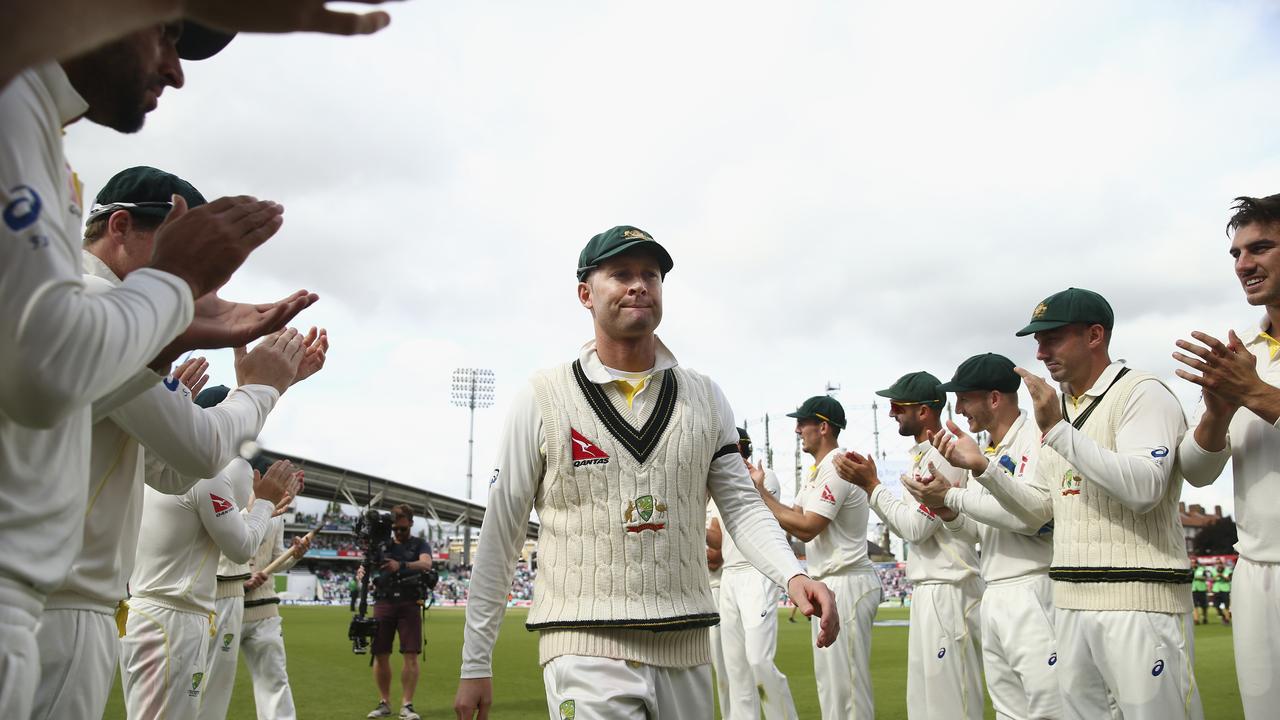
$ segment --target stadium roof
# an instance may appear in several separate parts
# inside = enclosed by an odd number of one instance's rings
[[[378,505],[381,510],[388,510],[395,504],[408,504],[427,517],[442,523],[478,527],[484,516],[484,506],[461,499],[363,473],[264,448],[260,452],[269,462],[286,459],[305,468],[305,484],[301,496],[330,502],[335,499],[335,492],[340,482],[357,502],[366,505],[371,497],[385,491]],[[531,520],[528,524],[526,537],[537,539],[539,524]],[[338,502],[346,502],[342,495],[337,495]]]

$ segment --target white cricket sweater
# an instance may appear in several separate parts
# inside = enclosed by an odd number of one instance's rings
[[[241,513],[236,503],[237,488],[252,484],[252,470],[243,459],[237,458],[214,477],[199,481],[191,490],[180,496],[164,495],[147,486],[144,498],[144,523],[137,550],[135,567],[130,582],[131,596],[177,610],[207,614],[213,611],[216,585],[215,572],[220,553],[224,553],[234,561],[245,562],[251,557],[267,531],[274,507],[270,501],[257,498],[247,513]]]
[[[1177,507],[1182,481],[1172,454],[1187,429],[1179,401],[1155,376],[1133,370],[1122,376],[1119,363],[1109,366],[1085,397],[1072,402],[1065,418],[1047,432],[1036,470],[1051,490],[1055,526],[1053,563],[1049,575],[1054,581],[1054,607],[1082,610],[1131,610],[1182,614],[1191,610],[1190,586],[1191,574]],[[1096,400],[1096,407],[1078,430],[1071,422],[1079,422]],[[1135,422],[1143,425],[1127,435],[1126,426]]]
[[[187,283],[172,275],[148,269],[138,271],[110,293],[86,295],[79,265],[82,188],[63,155],[62,128],[84,114],[88,107],[57,63],[49,63],[24,71],[0,91],[0,122],[5,138],[0,145],[0,200],[5,219],[0,224],[0,329],[0,603],[13,591],[15,602],[39,601],[62,584],[80,548],[89,472],[91,404],[109,394],[125,399],[160,380],[144,366],[191,322],[194,304]]]
[[[946,525],[952,530],[957,522],[964,524],[972,523],[980,544],[980,567],[983,580],[989,584],[1047,573],[1053,557],[1052,527],[1044,524],[1029,524],[1004,508],[977,476],[974,482],[963,488],[951,488],[946,495],[946,506],[960,513],[958,520]],[[995,447],[986,449],[989,459],[988,471],[1006,473],[1017,482],[1025,482],[1026,476],[1035,474],[1035,463],[1040,447],[1039,431],[1033,422],[1023,413]]]
[[[871,493],[870,506],[890,530],[910,543],[907,558],[907,577],[913,584],[938,583],[958,583],[978,574],[978,560],[974,545],[976,534],[972,532],[953,532],[947,529],[935,513],[917,502],[905,502],[894,497],[882,484]],[[909,474],[917,480],[928,475],[930,463],[936,469],[939,480],[960,488],[966,484],[967,474],[949,464],[941,454],[928,442],[921,442],[911,448],[912,464]]]
[[[1234,498],[1238,541],[1235,548],[1242,557],[1255,562],[1280,563],[1280,468],[1280,422],[1268,423],[1249,410],[1240,408],[1230,422],[1226,447],[1218,453],[1208,453],[1196,442],[1193,431],[1186,433],[1179,447],[1179,462],[1187,481],[1198,488],[1213,483],[1221,474],[1227,460],[1231,459],[1234,482]],[[1280,386],[1280,345],[1263,334],[1269,323],[1264,315],[1262,323],[1251,331],[1238,333],[1257,360],[1256,368],[1262,380],[1274,386]]]
[[[492,652],[505,610],[516,558],[547,467],[549,450],[540,410],[531,384],[517,393],[505,426],[496,468],[492,476],[488,502],[470,586],[461,677],[490,677]],[[700,471],[704,485],[723,514],[724,527],[742,540],[741,547],[758,569],[783,587],[803,571],[786,542],[785,536],[754,488],[740,458],[725,454]],[[539,642],[541,663],[563,653],[598,656],[672,667],[688,667],[709,662],[708,630],[700,629],[656,633],[649,630],[601,629],[542,631]],[[592,341],[583,346],[579,359],[589,380],[611,394],[618,393],[613,374],[599,360]],[[718,386],[709,381],[721,446],[735,446],[738,439],[730,406]],[[647,418],[658,398],[660,382],[647,383],[635,394],[631,410],[639,419]],[[659,340],[653,374],[676,366],[676,359]],[[699,532],[696,541],[705,578],[705,540]],[[695,525],[701,529],[704,499],[698,499],[699,517]],[[553,452],[568,452],[568,448],[554,448]]]
[[[292,548],[284,543],[284,517],[276,517],[271,520],[270,528],[248,565],[248,569],[252,573],[267,566],[282,554],[289,553],[291,557],[283,563],[277,572],[285,573],[298,562],[299,558],[292,556]],[[279,601],[273,577],[269,577],[262,585],[245,593],[243,623],[249,623],[267,619],[279,615],[278,605]]]

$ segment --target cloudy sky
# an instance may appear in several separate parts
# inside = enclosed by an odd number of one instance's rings
[[[761,445],[762,417],[770,412],[778,475],[790,483],[793,426],[781,415],[833,383],[852,418],[845,444],[865,451],[872,446],[872,394],[906,372],[925,368],[945,378],[970,354],[995,350],[1037,370],[1032,341],[1012,336],[1042,297],[1073,284],[1102,292],[1117,310],[1113,355],[1166,377],[1192,413],[1197,393],[1173,374],[1173,341],[1195,327],[1217,332],[1256,321],[1232,273],[1223,229],[1232,197],[1280,192],[1280,96],[1272,90],[1280,69],[1280,10],[1271,2],[845,3],[826,2],[442,3],[396,3],[390,29],[368,38],[242,36],[211,61],[186,64],[186,88],[167,91],[141,134],[127,137],[81,122],[67,133],[68,154],[91,194],[121,167],[148,163],[183,175],[210,197],[248,192],[286,205],[284,230],[250,259],[223,295],[261,302],[305,286],[323,298],[298,321],[328,327],[334,346],[325,372],[287,394],[262,436],[268,448],[465,496],[467,415],[448,400],[451,371],[463,365],[497,372],[497,404],[476,416],[476,488],[482,496],[509,398],[532,370],[571,359],[590,334],[589,317],[575,299],[576,254],[591,235],[619,223],[649,230],[674,255],[660,334],[683,363],[717,378]],[[880,407],[881,449],[900,460],[907,445]],[[1183,493],[1191,501],[1232,506],[1229,478],[1214,488]],[[219,381],[231,382],[229,352],[212,355]]]

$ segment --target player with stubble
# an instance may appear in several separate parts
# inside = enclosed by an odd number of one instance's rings
[[[537,632],[550,718],[713,717],[708,628],[719,620],[709,586],[706,559],[705,516],[708,491],[721,512],[724,524],[756,567],[781,586],[805,613],[822,616],[817,645],[827,646],[837,637],[839,622],[830,589],[805,575],[778,525],[753,486],[738,452],[733,414],[721,389],[707,377],[681,366],[654,333],[662,317],[663,280],[673,266],[670,254],[647,233],[632,226],[618,226],[593,237],[579,255],[577,298],[593,317],[594,339],[582,347],[576,360],[539,373],[515,396],[504,430],[470,588],[460,684],[455,700],[457,718],[486,718],[492,702],[493,651],[530,512],[536,508],[540,521],[539,570],[526,627]]]

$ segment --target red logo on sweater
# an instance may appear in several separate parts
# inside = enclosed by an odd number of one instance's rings
[[[576,430],[571,428],[571,442],[573,466],[578,467],[586,465],[603,465],[609,463],[609,455],[602,450]]]
[[[821,500],[832,505],[836,505],[836,500],[828,485],[824,484],[822,490],[820,497]]]
[[[216,516],[221,516],[234,508],[234,504],[232,502],[217,495],[210,493],[209,497],[210,497],[214,511]]]
[[[935,519],[939,516],[931,509],[923,504],[919,504],[918,511],[922,514],[931,519]]]

